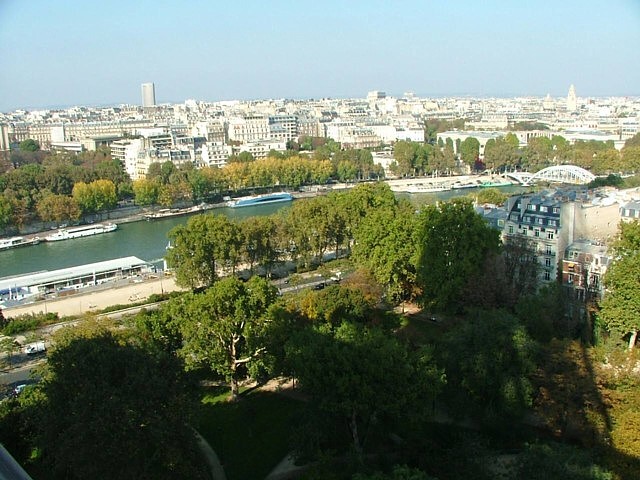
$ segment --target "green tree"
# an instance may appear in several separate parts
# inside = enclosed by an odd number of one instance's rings
[[[88,184],[81,182],[75,184],[72,191],[72,195],[77,204],[80,208],[83,214],[97,213],[112,209],[117,205],[117,197],[115,185],[111,180],[96,180]]]
[[[381,330],[351,323],[345,321],[335,331],[325,324],[316,328],[300,330],[287,345],[286,350],[301,388],[312,396],[310,406],[318,409],[326,427],[328,414],[347,427],[354,450],[361,456],[370,437],[376,429],[383,429],[390,425],[383,419],[401,419],[408,411],[415,418],[424,412],[426,402],[440,387],[442,373],[435,367],[429,354],[426,350],[415,356],[411,356],[403,345]]]
[[[373,301],[365,297],[359,289],[353,287],[338,285],[332,285],[320,291],[308,291],[301,304],[302,310],[301,312],[312,321],[318,323],[328,323],[335,327],[337,327],[345,321],[362,323],[366,323],[371,314],[374,309],[375,305]]]
[[[117,204],[117,196],[115,184],[110,180],[105,180],[101,179],[95,181],[90,184],[92,188],[95,201],[95,207],[97,212],[101,212],[115,208]]]
[[[4,229],[8,225],[10,224],[12,216],[13,210],[12,204],[7,198],[4,194],[0,194],[0,229]]]
[[[266,280],[254,275],[246,284],[232,276],[221,280],[201,294],[190,294],[175,300],[181,304],[181,312],[177,314],[184,342],[180,352],[189,366],[196,367],[204,365],[226,378],[230,384],[232,398],[236,398],[239,392],[239,381],[244,377],[248,364],[264,353],[264,334],[267,310],[277,297],[277,289]]]
[[[132,181],[126,171],[124,166],[121,161],[117,159],[112,159],[110,157],[98,163],[95,169],[95,172],[99,179],[111,181],[115,186],[119,192],[122,184],[127,184]]]
[[[40,188],[50,190],[52,193],[62,195],[70,195],[72,191],[74,183],[75,183],[73,169],[71,165],[67,163],[54,163],[54,164],[46,166],[44,172],[39,176],[38,181]]]
[[[0,351],[6,355],[4,360],[8,363],[8,367],[12,369],[13,363],[13,358],[14,354],[20,350],[20,346],[14,338],[10,337],[3,337],[0,341]],[[4,318],[0,309],[0,325],[4,326]]]
[[[43,197],[38,203],[36,207],[39,217],[45,222],[56,222],[60,223],[64,222],[77,221],[80,217],[80,209],[74,198],[64,195],[56,195],[52,194]]]
[[[518,164],[519,162],[520,155],[518,151],[518,139],[514,134],[509,133],[504,137],[499,137],[496,139],[490,139],[485,146],[485,163],[489,169],[500,169],[506,167],[512,167]]]
[[[277,225],[273,216],[264,216],[262,217],[249,217],[241,222],[240,227],[243,237],[244,256],[249,262],[251,272],[253,274],[255,265],[263,265],[269,278],[273,268],[279,257],[276,234],[277,234]]]
[[[496,188],[482,188],[479,192],[471,194],[470,193],[468,197],[474,200],[479,204],[484,204],[486,203],[496,205],[503,205],[509,197],[509,195]]]
[[[414,207],[407,202],[403,202],[396,207],[375,209],[361,222],[356,232],[352,255],[356,264],[370,270],[379,284],[385,286],[390,297],[394,301],[399,302],[405,300],[411,292],[416,279],[416,270],[415,266],[417,251],[416,235],[418,220],[414,212]]]
[[[152,205],[156,203],[158,199],[159,186],[157,182],[146,178],[133,181],[133,189],[135,201],[136,204],[142,206]]]
[[[624,147],[640,147],[640,133],[637,133],[632,137],[626,140],[625,143]]]
[[[166,257],[169,266],[175,269],[176,275],[176,281],[179,285],[193,289],[203,286],[208,287],[214,284],[220,274],[225,268],[229,268],[234,272],[240,257],[241,245],[241,235],[239,226],[223,215],[198,215],[190,218],[185,225],[180,225],[171,230],[168,234],[172,248],[168,250]]]
[[[474,165],[479,156],[480,143],[476,138],[472,137],[468,137],[463,141],[461,143],[459,153],[462,161],[469,166],[473,168]]]
[[[604,279],[608,292],[601,304],[600,316],[609,331],[620,338],[628,337],[628,349],[634,349],[640,327],[640,267],[640,222],[635,221],[630,223],[620,223],[620,236],[614,246],[615,258],[606,273]]]
[[[40,146],[38,142],[35,140],[30,138],[20,142],[19,147],[20,151],[25,152],[34,152],[40,150]]]
[[[636,145],[632,146],[625,146],[621,153],[621,166],[623,171],[630,172],[640,172],[640,146]]]
[[[490,312],[477,312],[446,334],[438,348],[438,355],[447,374],[447,382],[442,399],[454,416],[481,421],[486,427],[499,431],[516,420],[520,419],[532,404],[533,390],[529,377],[535,368],[535,344],[529,337],[524,327],[508,314],[494,311]]]
[[[524,148],[522,158],[522,167],[531,171],[536,171],[551,165],[553,161],[554,154],[553,145],[551,139],[544,137],[534,137],[528,141],[528,145]]]
[[[192,431],[187,424],[191,407],[181,366],[175,357],[160,354],[152,355],[140,348],[120,344],[110,333],[102,333],[90,338],[77,337],[50,352],[40,388],[46,399],[35,427],[39,431],[38,446],[41,450],[43,460],[55,478],[83,479],[118,478],[126,479],[141,478],[206,478],[206,471]]]
[[[428,205],[421,211],[418,229],[418,253],[417,268],[418,284],[422,289],[422,301],[424,305],[440,310],[459,311],[465,306],[465,299],[462,294],[469,278],[476,276],[483,267],[485,258],[490,254],[499,252],[499,232],[493,229],[475,212],[471,203],[463,199],[455,199],[450,202],[437,205]]]
[[[400,140],[394,144],[394,155],[396,174],[400,176],[415,175],[415,167],[417,156],[418,146],[419,145],[413,142]]]
[[[96,200],[91,187],[87,184],[83,182],[80,182],[75,184],[73,188],[72,193],[73,198],[77,204],[80,208],[83,214],[94,213],[96,212]]]

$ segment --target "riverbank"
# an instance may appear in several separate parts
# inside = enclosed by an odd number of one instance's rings
[[[60,317],[80,315],[89,312],[95,312],[114,305],[124,305],[136,303],[145,300],[151,295],[185,290],[176,285],[174,277],[160,273],[155,278],[151,277],[138,281],[133,281],[122,284],[105,284],[106,288],[87,288],[79,290],[74,294],[65,297],[50,299],[3,309],[4,316],[8,318],[26,314],[49,313],[57,313]]]
[[[461,187],[465,185],[478,187],[482,184],[505,181],[504,177],[486,174],[482,175],[471,175],[440,177],[422,177],[382,180],[389,185],[392,191],[403,193],[419,193],[431,191],[445,191]],[[103,214],[88,215],[84,217],[85,223],[97,223],[106,222],[121,224],[142,221],[146,220],[149,215],[158,212],[162,207],[144,207],[131,205],[121,207]],[[37,237],[42,241],[46,236],[56,233],[60,227],[52,223],[35,222],[21,227],[18,231],[5,231],[1,237],[22,236],[27,240],[31,240]],[[291,192],[296,199],[313,197],[326,194],[331,191],[347,190],[354,187],[360,183],[338,183],[327,185],[316,185],[304,187],[298,191]],[[211,210],[228,207],[226,202],[212,204],[202,203],[199,212],[205,212]]]

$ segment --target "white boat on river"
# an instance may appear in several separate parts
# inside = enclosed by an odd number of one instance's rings
[[[4,238],[0,239],[0,251],[18,247],[22,246],[35,245],[39,243],[40,239],[36,236],[31,238],[27,238],[19,236],[18,237]]]
[[[45,240],[49,242],[78,238],[116,231],[117,225],[113,223],[106,223],[104,224],[95,224],[78,227],[59,229],[56,233],[46,236]]]

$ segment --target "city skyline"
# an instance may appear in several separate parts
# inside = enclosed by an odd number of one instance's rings
[[[0,58],[4,58],[0,84],[0,111],[84,105],[140,104],[140,84],[155,82],[157,103],[180,103],[187,99],[209,101],[290,98],[299,99],[364,97],[369,90],[382,90],[394,96],[409,90],[422,97],[457,96],[566,96],[570,84],[576,84],[577,97],[640,96],[640,66],[636,63],[640,34],[640,1],[616,0],[605,5],[596,1],[538,2],[458,2],[454,5],[417,1],[335,2],[246,1],[222,5],[199,1],[177,2],[109,2],[107,11],[103,5],[69,0],[56,2],[7,0],[0,4]]]

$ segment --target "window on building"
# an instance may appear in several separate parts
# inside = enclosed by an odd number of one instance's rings
[[[555,214],[559,214],[560,212],[560,208],[558,207],[553,207],[552,213],[553,212]]]
[[[572,274],[568,274],[568,283],[573,283],[574,277],[574,275]]]
[[[539,229],[535,229],[534,233],[535,237],[539,237],[540,235],[540,231]]]
[[[544,274],[544,280],[548,280],[547,281],[551,279],[551,276],[549,271],[545,271]]]
[[[514,229],[513,225],[509,225],[508,229],[508,233],[511,234],[515,233],[514,232]]]
[[[542,218],[538,218],[537,221],[538,224],[543,225],[544,223],[544,219]]]
[[[547,246],[545,252],[546,255],[552,255],[553,253],[551,247]]]
[[[548,211],[548,207],[546,206],[541,205],[540,208],[540,212],[544,212],[546,213]]]
[[[545,258],[545,265],[546,267],[550,267],[551,265],[551,259],[549,258]]]
[[[553,239],[554,237],[554,233],[552,232],[547,232],[547,238],[549,239]]]
[[[527,210],[532,211],[536,211],[536,206],[534,204],[530,204],[527,206]]]

